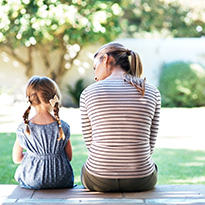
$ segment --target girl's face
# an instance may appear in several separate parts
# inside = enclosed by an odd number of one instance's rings
[[[102,80],[108,77],[108,75],[106,67],[106,61],[103,59],[99,59],[101,58],[97,57],[94,59],[94,63],[95,79],[97,81]]]

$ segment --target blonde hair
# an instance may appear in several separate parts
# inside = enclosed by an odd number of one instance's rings
[[[138,54],[130,49],[126,49],[123,45],[117,42],[111,42],[107,44],[106,44],[99,49],[94,55],[95,59],[98,55],[101,60],[103,58],[104,54],[108,54],[106,55],[111,56],[114,58],[115,62],[111,62],[111,66],[115,66],[119,65],[125,72],[123,76],[124,81],[129,83],[134,86],[144,95],[145,89],[145,80],[139,78],[141,77],[143,72],[143,68],[141,60]],[[129,55],[131,58],[130,62],[129,60]]]
[[[32,104],[33,106],[41,104],[42,102],[46,104],[48,104],[50,100],[54,98],[54,96],[57,96],[60,101],[61,96],[60,91],[56,83],[51,79],[47,77],[45,77],[33,76],[33,77],[29,79],[26,89],[26,95],[30,104],[28,108],[26,110],[23,116],[24,122],[24,123],[26,126],[26,131],[25,129],[26,134],[30,135],[30,131],[28,123],[29,121],[28,119],[31,107]],[[59,133],[60,135],[58,139],[59,140],[63,138],[64,139],[65,137],[61,126],[61,122],[59,116],[59,106],[61,105],[57,101],[53,107],[54,116],[56,117],[57,122],[59,126]]]

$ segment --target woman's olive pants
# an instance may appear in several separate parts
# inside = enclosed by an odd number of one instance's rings
[[[81,181],[85,188],[89,189],[90,191],[109,192],[129,192],[140,191],[144,191],[152,189],[156,185],[157,181],[157,167],[155,164],[155,169],[153,173],[150,175],[146,177],[140,178],[120,179],[110,179],[98,177],[94,176],[87,171],[83,165],[82,169],[81,176]]]

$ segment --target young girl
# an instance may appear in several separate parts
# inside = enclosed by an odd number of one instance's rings
[[[74,177],[72,168],[70,162],[72,159],[72,149],[70,139],[70,126],[59,118],[59,114],[60,92],[55,82],[46,77],[33,76],[28,82],[26,90],[26,94],[29,104],[29,106],[23,116],[24,122],[18,128],[16,133],[17,137],[13,147],[13,160],[16,164],[20,163],[15,174],[15,178],[20,184],[21,188],[36,189],[61,188],[73,188]],[[29,120],[29,113],[32,105],[35,109],[36,113],[34,117]],[[54,116],[50,113],[53,109]],[[25,149],[25,154],[23,151]]]

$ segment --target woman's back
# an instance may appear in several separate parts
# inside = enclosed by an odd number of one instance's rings
[[[150,156],[152,154],[156,139],[159,120],[160,100],[160,95],[158,90],[153,86],[146,83],[145,92],[144,96],[133,86],[125,82],[121,79],[111,79],[107,78],[92,85],[85,89],[81,96],[81,104],[82,120],[84,137],[86,145],[89,150],[89,156],[86,165],[88,171],[97,176],[105,178],[130,178],[145,177],[151,174],[155,168]]]

